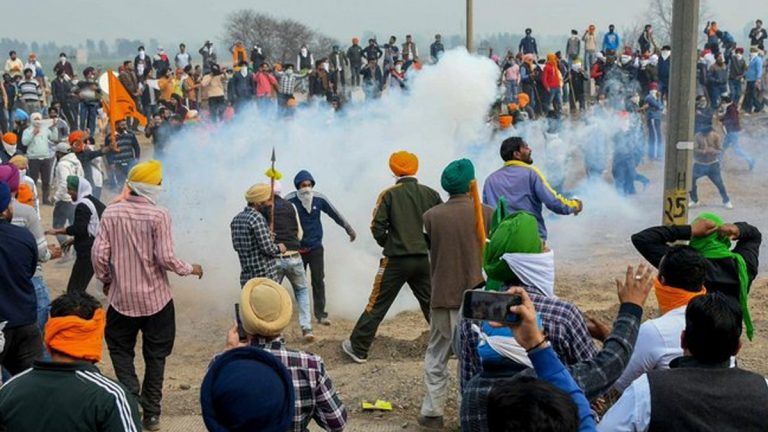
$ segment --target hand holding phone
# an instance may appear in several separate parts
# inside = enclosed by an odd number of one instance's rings
[[[532,301],[525,290],[519,287],[514,287],[506,292],[510,295],[520,297],[521,303],[510,307],[510,313],[514,314],[518,319],[517,323],[509,326],[513,328],[513,336],[522,347],[528,351],[544,344],[546,338],[538,324],[537,315]]]
[[[509,310],[513,306],[519,305],[523,302],[520,296],[506,292],[498,292],[488,291],[473,290],[465,292],[463,306],[463,317],[469,319],[499,322],[509,324],[513,324],[518,322],[518,317]]]

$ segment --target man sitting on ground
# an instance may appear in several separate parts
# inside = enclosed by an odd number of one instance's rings
[[[36,361],[33,367],[13,378],[0,389],[0,430],[17,431],[74,432],[100,432],[104,431],[136,432],[142,429],[136,400],[121,384],[103,376],[94,364],[101,361],[106,318],[105,313],[96,299],[85,293],[68,293],[51,302],[50,318],[45,327],[45,344],[51,355],[51,361]]]
[[[293,424],[288,430],[298,432],[306,431],[312,418],[323,429],[330,432],[342,431],[346,425],[347,413],[326,370],[325,365],[321,357],[310,353],[286,348],[281,334],[290,322],[292,314],[292,300],[286,289],[272,280],[265,278],[256,278],[247,282],[242,289],[240,299],[240,316],[247,339],[243,342],[239,340],[237,326],[230,329],[227,338],[227,350],[248,345],[262,349],[276,357],[288,370],[291,376],[296,397]],[[248,385],[246,380],[243,385]]]
[[[602,431],[636,431],[657,430],[680,431],[768,431],[768,418],[765,414],[765,408],[768,404],[768,384],[763,376],[735,367],[730,367],[730,358],[738,353],[741,347],[742,313],[738,302],[719,291],[692,299],[686,309],[686,326],[680,337],[684,355],[670,362],[670,369],[651,371],[634,381],[617,402],[605,415],[598,429]]]

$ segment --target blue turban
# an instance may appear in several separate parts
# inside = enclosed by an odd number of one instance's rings
[[[8,207],[11,201],[11,194],[10,189],[5,182],[0,181],[0,212],[4,212]]]
[[[242,347],[225,352],[212,363],[203,381],[201,388],[201,405],[204,422],[210,432],[248,432],[252,431],[273,432],[286,432],[291,426],[295,410],[294,390],[291,376],[283,364],[269,352],[256,347]]]

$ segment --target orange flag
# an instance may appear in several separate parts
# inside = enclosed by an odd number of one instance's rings
[[[140,113],[133,99],[111,70],[108,69],[109,105],[104,107],[109,119],[112,137],[112,147],[117,148],[115,133],[115,123],[128,117],[136,118],[141,126],[145,126],[148,123],[146,117]]]

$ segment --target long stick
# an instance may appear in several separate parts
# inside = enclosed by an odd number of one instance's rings
[[[274,233],[275,206],[275,194],[274,190],[275,182],[275,166],[276,158],[274,145],[273,147],[271,157],[271,165],[270,188],[270,231]]]

